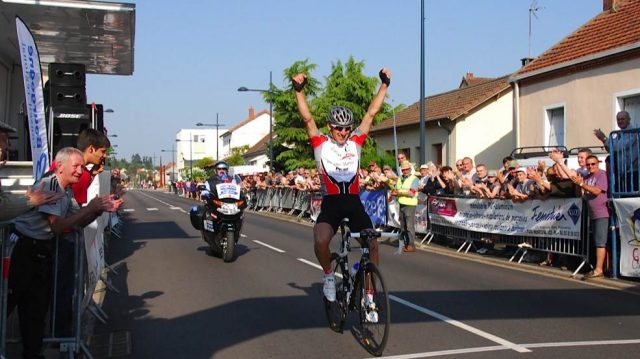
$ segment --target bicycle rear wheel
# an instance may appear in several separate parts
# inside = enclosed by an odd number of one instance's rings
[[[381,273],[375,264],[368,263],[364,272],[364,280],[360,280],[356,289],[360,296],[357,307],[359,315],[359,326],[362,344],[369,353],[376,356],[381,356],[385,348],[389,334],[390,326],[390,307],[388,295]]]
[[[347,295],[348,290],[345,280],[349,275],[347,271],[346,273],[340,265],[339,257],[336,253],[332,253],[332,266],[334,269],[336,284],[336,299],[334,302],[330,302],[325,298],[323,297],[324,300],[325,310],[330,329],[342,333],[346,317],[347,309]]]

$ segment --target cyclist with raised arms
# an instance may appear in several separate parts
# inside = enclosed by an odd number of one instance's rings
[[[326,299],[331,302],[336,300],[335,276],[331,267],[331,257],[329,245],[342,219],[349,218],[349,228],[354,232],[373,227],[370,219],[364,209],[359,197],[359,189],[358,170],[360,166],[361,149],[367,137],[374,118],[382,106],[391,78],[391,72],[384,67],[379,73],[381,84],[358,127],[354,129],[354,120],[352,110],[342,106],[333,106],[327,116],[328,136],[320,132],[312,116],[303,90],[307,82],[306,76],[300,72],[291,79],[299,112],[306,126],[307,132],[314,150],[314,155],[321,180],[321,189],[323,197],[320,214],[314,227],[314,251],[319,262],[324,271],[323,282],[323,292]],[[370,255],[372,262],[378,264],[378,246],[374,240],[370,245]]]

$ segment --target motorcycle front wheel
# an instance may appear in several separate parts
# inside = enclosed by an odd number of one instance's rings
[[[235,260],[235,245],[236,247],[235,235],[233,231],[227,231],[226,236],[226,241],[222,245],[222,255],[224,262],[231,262]]]

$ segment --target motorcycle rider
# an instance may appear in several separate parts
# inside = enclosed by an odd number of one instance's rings
[[[205,183],[205,188],[207,192],[212,192],[212,188],[215,188],[216,185],[222,183],[232,183],[240,185],[243,181],[236,175],[230,176],[228,173],[229,165],[224,160],[220,160],[213,165],[215,171],[213,175],[209,177]]]

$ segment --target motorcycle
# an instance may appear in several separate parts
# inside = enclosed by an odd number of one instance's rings
[[[199,187],[205,204],[193,207],[190,212],[190,218],[193,227],[201,231],[202,238],[209,246],[213,254],[221,256],[225,262],[232,262],[236,256],[236,245],[239,239],[244,216],[244,210],[247,206],[247,202],[238,184],[234,183],[217,183],[210,193],[203,185]]]

